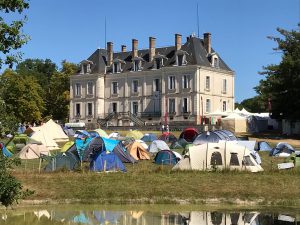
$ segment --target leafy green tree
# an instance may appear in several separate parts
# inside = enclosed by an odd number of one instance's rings
[[[21,30],[27,17],[24,17],[19,20],[15,20],[10,23],[6,22],[4,18],[0,16],[0,52],[3,56],[0,55],[0,69],[4,63],[12,67],[14,63],[18,62],[21,57],[21,53],[17,52],[15,53],[11,53],[18,49],[24,44],[28,41],[29,37],[23,34]],[[0,12],[5,13],[13,13],[18,12],[16,13],[22,14],[23,10],[29,8],[29,3],[25,0],[2,0],[0,3]]]
[[[255,113],[268,112],[268,102],[263,102],[263,98],[262,100],[260,96],[255,96],[255,97],[243,100],[240,104],[240,108],[245,108],[247,111]]]
[[[2,98],[5,104],[9,106],[10,111],[19,119],[23,122],[28,121],[36,121],[42,119],[42,114],[44,110],[44,102],[41,96],[42,90],[40,86],[34,78],[29,76],[22,76],[10,70],[6,70],[0,79],[1,91]]]
[[[9,105],[6,105],[4,101],[0,99],[0,122],[1,120],[0,127],[0,134],[13,133],[15,133],[17,130],[18,126],[18,122],[19,122],[12,111],[12,110],[9,109]]]
[[[300,24],[298,24],[298,30],[293,30],[289,31],[278,28],[277,30],[283,38],[275,37],[270,37],[270,39],[276,42],[278,46],[273,50],[280,52],[282,55],[282,61],[278,64],[273,64],[263,67],[264,71],[260,73],[265,76],[265,79],[261,80],[259,84],[255,89],[264,103],[270,101],[271,110],[273,118],[282,118],[292,120],[300,119],[300,45]]]

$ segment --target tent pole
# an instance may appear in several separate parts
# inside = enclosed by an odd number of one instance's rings
[[[207,164],[208,158],[207,160],[208,152],[208,142],[207,142],[206,155],[206,171],[207,169]]]
[[[224,154],[224,160],[225,170],[226,168],[226,159],[227,153],[226,155],[227,151],[226,153],[227,148],[226,150],[227,145],[227,141],[225,141],[225,145]]]
[[[41,171],[41,162],[42,160],[40,156],[39,161],[39,174]]]

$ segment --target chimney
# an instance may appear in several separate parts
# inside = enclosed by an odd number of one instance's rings
[[[181,49],[182,39],[182,35],[180,34],[175,34],[175,49],[176,51]]]
[[[152,37],[149,37],[149,62],[152,62],[153,58],[155,55],[155,46],[156,38]]]
[[[138,40],[134,39],[132,39],[132,58],[137,57],[138,57]]]
[[[211,34],[209,33],[204,33],[204,47],[206,50],[209,55],[211,52]]]
[[[122,53],[126,52],[126,45],[121,45],[121,52],[124,52]]]
[[[107,66],[111,66],[113,62],[113,43],[111,42],[107,42],[107,56],[108,54],[107,59]]]

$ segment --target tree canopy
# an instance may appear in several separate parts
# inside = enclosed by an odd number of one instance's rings
[[[292,120],[300,119],[300,45],[300,24],[298,24],[298,30],[293,30],[289,31],[279,28],[277,30],[282,37],[270,37],[270,39],[276,42],[277,46],[274,50],[282,54],[282,61],[278,64],[272,64],[265,67],[261,73],[266,78],[261,80],[259,84],[255,89],[258,94],[259,94],[262,101],[266,102],[270,101],[271,111],[273,118],[282,118]]]
[[[0,53],[2,53],[0,56],[0,69],[4,63],[10,66],[8,67],[12,67],[14,63],[18,62],[21,58],[21,52],[13,52],[19,48],[28,41],[29,37],[22,33],[22,28],[26,20],[26,16],[18,20],[11,21],[10,23],[6,22],[4,18],[0,16]],[[22,14],[23,10],[28,9],[30,4],[25,0],[5,0],[0,2],[0,12],[7,13],[12,13],[16,12],[17,13]]]

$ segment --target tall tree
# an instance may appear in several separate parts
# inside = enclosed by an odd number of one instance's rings
[[[298,30],[293,30],[289,31],[278,28],[277,31],[281,34],[282,38],[276,37],[270,37],[270,39],[276,42],[278,46],[273,50],[280,52],[282,55],[282,60],[278,65],[273,64],[263,67],[264,71],[260,73],[266,77],[266,79],[260,81],[259,85],[255,89],[264,102],[270,102],[271,111],[274,118],[283,118],[291,120],[295,120],[300,119],[300,45],[300,24],[298,24]]]
[[[1,91],[1,97],[14,115],[22,122],[28,122],[37,121],[42,119],[42,114],[44,110],[44,102],[41,96],[42,90],[40,86],[34,78],[29,76],[22,76],[10,70],[6,70],[3,74],[0,79]]]
[[[260,96],[255,96],[255,97],[243,100],[240,104],[241,109],[242,108],[245,108],[247,111],[255,113],[268,112],[268,102],[264,102],[261,98]]]
[[[23,34],[21,30],[26,20],[25,16],[19,20],[15,20],[10,23],[6,22],[4,18],[0,16],[0,52],[3,56],[0,55],[0,69],[4,63],[12,67],[14,63],[18,62],[22,56],[20,52],[11,53],[18,49],[24,44],[28,41],[29,37]],[[7,13],[13,13],[18,12],[16,13],[22,14],[23,10],[29,8],[29,3],[25,0],[2,0],[0,3],[0,12]]]

